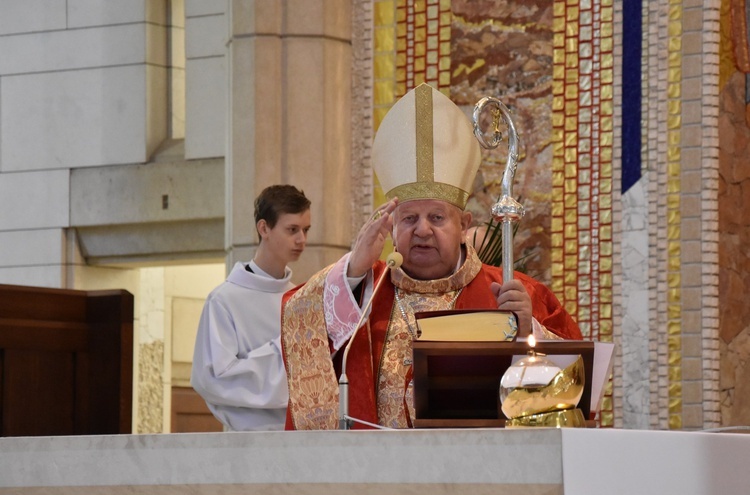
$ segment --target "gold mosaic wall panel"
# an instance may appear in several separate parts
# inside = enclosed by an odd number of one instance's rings
[[[668,393],[668,424],[670,429],[682,429],[682,345],[681,341],[682,327],[681,280],[681,214],[680,210],[681,188],[681,179],[682,77],[682,0],[669,0],[667,96],[668,100],[667,129],[667,219],[667,290],[668,376],[669,380]]]
[[[554,30],[552,201],[551,225],[552,261],[552,287],[570,313],[577,319],[585,338],[612,342],[613,324],[613,217],[612,213],[613,181],[614,110],[613,103],[614,64],[613,41],[613,0],[591,0],[582,2],[554,1]],[[603,426],[614,425],[612,396],[608,393],[602,406],[601,422]]]
[[[539,278],[548,283],[580,325],[586,338],[611,342],[613,319],[613,159],[614,109],[613,0],[536,2],[528,18],[514,24],[506,16],[510,4],[439,0],[375,0],[374,11],[373,94],[374,129],[397,98],[421,82],[431,83],[461,105],[469,107],[488,93],[514,105],[526,131],[525,158],[533,164],[520,163],[519,173],[534,184],[535,189],[522,189],[538,218],[522,220],[542,253],[551,270]],[[613,425],[612,399],[608,393],[600,424]],[[484,174],[482,188],[473,194],[477,197],[496,187],[489,172]],[[510,58],[508,45],[519,46],[523,63]],[[376,190],[376,204],[382,201],[382,191]],[[481,47],[483,56],[471,55]]]

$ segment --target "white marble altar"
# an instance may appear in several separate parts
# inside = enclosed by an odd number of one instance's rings
[[[750,447],[750,435],[726,433],[666,432],[601,429],[474,429],[454,430],[283,432],[0,438],[0,495],[121,494],[192,494],[287,493],[320,494],[428,493],[435,495],[453,493],[562,494],[679,493],[683,495],[715,493],[745,494],[750,483],[750,471],[745,468]]]

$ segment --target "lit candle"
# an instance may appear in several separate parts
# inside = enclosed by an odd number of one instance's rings
[[[512,365],[506,372],[501,379],[501,386],[508,388],[531,387],[537,387],[546,386],[555,376],[561,369],[543,356],[538,356],[535,351],[536,340],[532,333],[528,339],[529,349],[528,356],[521,359]]]

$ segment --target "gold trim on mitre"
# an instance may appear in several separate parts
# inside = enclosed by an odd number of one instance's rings
[[[373,144],[372,152],[374,169],[388,200],[398,196],[400,202],[423,199],[434,199],[446,201],[462,209],[466,206],[477,170],[481,161],[481,153],[478,141],[474,137],[472,125],[462,110],[447,97],[427,84],[420,84],[397,102],[383,119]]]

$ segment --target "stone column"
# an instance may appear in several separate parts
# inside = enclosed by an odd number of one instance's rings
[[[230,0],[228,54],[228,145],[226,157],[226,243],[228,269],[236,262],[251,259],[258,243],[253,217],[255,196],[266,186],[276,183],[290,183],[303,189],[312,202],[312,224],[306,252],[293,267],[296,282],[304,281],[314,272],[337,259],[349,249],[351,241],[351,111],[351,8],[349,0]]]

